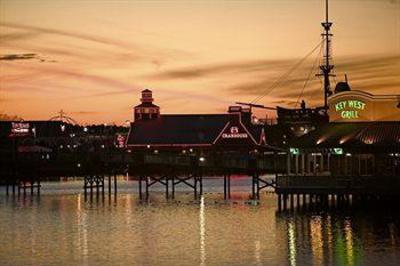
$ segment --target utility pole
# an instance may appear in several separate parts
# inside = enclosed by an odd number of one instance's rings
[[[329,9],[328,0],[326,0],[326,13],[325,22],[322,22],[321,24],[324,30],[324,31],[321,35],[324,41],[325,41],[324,50],[323,62],[320,66],[320,68],[321,72],[316,76],[323,76],[324,78],[324,107],[327,112],[328,108],[328,100],[327,102],[328,97],[332,94],[330,83],[330,77],[332,77],[336,75],[330,73],[334,67],[335,66],[330,64],[331,56],[331,37],[334,35],[330,33],[330,29],[333,23],[329,21]]]

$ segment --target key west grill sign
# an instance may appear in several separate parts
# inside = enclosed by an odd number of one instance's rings
[[[355,90],[347,91],[336,93],[329,98],[328,97],[329,110],[328,110],[330,122],[347,122],[370,121],[400,121],[400,95],[373,95],[367,92]]]
[[[365,109],[366,103],[360,100],[343,100],[335,104],[335,111],[340,113],[341,118],[346,119],[355,119],[360,118],[359,112]]]

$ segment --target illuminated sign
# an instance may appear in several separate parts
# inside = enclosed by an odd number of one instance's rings
[[[298,148],[290,148],[290,153],[294,155],[300,154],[300,152]]]
[[[29,132],[30,127],[29,123],[17,122],[12,122],[11,125],[11,136],[22,136],[27,135],[31,132]]]
[[[120,148],[124,148],[125,147],[126,137],[122,135],[118,134],[116,140],[116,146]]]
[[[346,101],[341,101],[335,104],[335,110],[336,112],[340,112],[341,117],[344,119],[355,119],[359,118],[359,111],[364,110],[366,105],[363,101],[357,100],[344,100]]]
[[[337,155],[342,155],[343,153],[343,149],[341,148],[333,148],[332,150],[331,148],[331,153]]]
[[[246,133],[239,133],[239,128],[237,127],[231,127],[230,129],[230,133],[226,133],[222,134],[222,138],[229,138],[227,139],[236,138],[248,138],[248,134]]]

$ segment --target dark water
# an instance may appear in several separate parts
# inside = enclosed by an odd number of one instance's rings
[[[333,211],[322,212],[300,211],[278,213],[276,196],[272,193],[263,193],[260,204],[249,200],[249,181],[244,179],[234,179],[233,200],[224,201],[222,193],[221,181],[205,181],[205,195],[198,201],[193,201],[193,195],[181,187],[175,200],[165,200],[161,192],[152,193],[149,203],[141,203],[138,199],[134,182],[119,182],[120,191],[119,196],[84,202],[81,181],[44,183],[41,197],[14,197],[5,195],[4,190],[0,191],[0,265],[400,265],[400,215],[394,211],[383,210]]]

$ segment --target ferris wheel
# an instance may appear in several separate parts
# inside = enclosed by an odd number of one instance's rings
[[[52,121],[60,121],[71,124],[76,125],[78,124],[76,120],[69,116],[67,116],[67,112],[66,114],[62,109],[57,113],[57,115],[50,118],[49,120]]]

